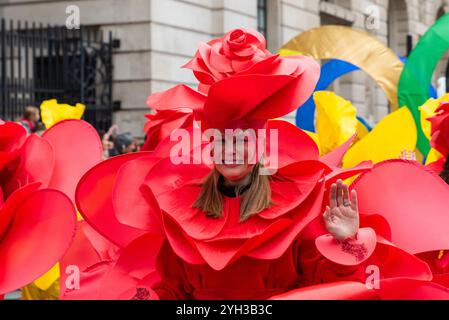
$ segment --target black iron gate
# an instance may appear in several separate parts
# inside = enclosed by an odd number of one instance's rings
[[[69,31],[66,27],[38,25],[34,23],[8,22],[2,19],[0,27],[0,118],[7,120],[14,120],[21,116],[24,108],[29,105],[39,106],[43,100],[56,98],[60,103],[75,104],[79,102],[87,105],[84,119],[92,124],[99,130],[107,130],[112,123],[112,43],[111,34],[105,39],[102,32],[96,27],[83,27]]]

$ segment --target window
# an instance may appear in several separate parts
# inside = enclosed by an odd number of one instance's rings
[[[264,37],[267,37],[267,0],[258,0],[257,3],[257,20],[258,18],[257,25],[258,31],[264,35]]]

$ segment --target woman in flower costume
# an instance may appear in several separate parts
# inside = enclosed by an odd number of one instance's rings
[[[79,290],[68,288],[61,292],[62,298],[71,299],[302,299],[426,298],[447,299],[449,295],[447,288],[431,282],[432,276],[427,263],[390,242],[392,238],[388,220],[379,214],[365,214],[357,197],[366,197],[363,183],[372,166],[368,161],[353,168],[341,169],[339,165],[353,138],[321,159],[315,143],[305,132],[282,120],[270,120],[290,113],[310,97],[318,78],[320,68],[312,59],[305,57],[280,57],[265,50],[265,39],[255,31],[238,29],[200,46],[196,55],[186,66],[192,70],[200,82],[198,91],[182,85],[150,96],[147,102],[155,111],[159,122],[149,136],[152,151],[120,156],[103,162],[93,168],[81,179],[76,192],[77,207],[88,225],[62,261],[62,265],[82,264]],[[365,285],[370,265],[381,269],[377,285]],[[361,173],[358,183],[361,189],[350,190],[340,181]],[[170,139],[168,131],[181,127],[178,138],[188,131],[183,145]],[[251,151],[250,142],[262,140],[267,146]],[[397,170],[401,174],[411,169],[408,162],[402,161]],[[241,130],[240,134],[228,140],[226,129]],[[236,147],[231,153],[219,147],[224,142]],[[215,130],[215,140],[210,141],[206,135],[207,129]],[[228,157],[232,158],[231,163],[222,162]],[[237,148],[238,142],[244,144],[242,149]]]

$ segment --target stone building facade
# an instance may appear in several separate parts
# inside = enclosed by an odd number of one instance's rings
[[[195,87],[196,82],[190,71],[179,68],[194,54],[198,43],[221,35],[230,29],[238,27],[257,28],[266,34],[269,48],[273,53],[283,44],[300,33],[321,25],[338,24],[363,29],[377,37],[400,55],[407,55],[407,35],[411,36],[414,45],[435,20],[449,10],[449,1],[445,0],[267,0],[81,0],[74,1],[59,0],[0,0],[0,17],[8,19],[33,21],[63,25],[67,19],[66,8],[71,5],[79,6],[81,24],[96,27],[106,31],[112,31],[113,37],[120,40],[120,47],[114,50],[114,78],[113,82],[114,100],[121,100],[121,110],[115,112],[114,118],[121,131],[129,131],[138,136],[143,136],[142,128],[145,121],[144,114],[149,112],[144,102],[150,93],[163,90],[179,83],[186,83]],[[388,113],[388,103],[382,91],[363,72],[359,71],[338,79],[332,87],[337,93],[352,101],[359,110],[359,114],[373,124]],[[436,76],[445,68],[447,60],[437,67]],[[286,117],[293,121],[294,113]]]

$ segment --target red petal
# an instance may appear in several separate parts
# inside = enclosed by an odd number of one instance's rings
[[[351,138],[350,138],[344,143],[337,148],[320,158],[321,161],[330,166],[336,167],[340,167],[344,156],[347,151],[357,136],[355,133]]]
[[[438,175],[443,171],[444,166],[446,159],[444,158],[442,158],[438,160],[427,165],[425,166],[434,173]]]
[[[104,278],[107,274],[114,264],[114,262],[110,261],[103,261],[91,266],[88,271],[82,271],[80,274],[80,289],[66,289],[62,292],[63,286],[61,286],[61,290],[60,297],[61,300],[78,300],[99,299],[100,292],[101,288],[99,285]]]
[[[28,197],[37,190],[38,190],[41,184],[37,182],[36,183],[32,183],[21,188],[17,190],[10,195],[2,206],[0,212],[0,241],[5,235],[5,234],[13,220],[14,216],[15,216],[17,207]]]
[[[373,165],[371,161],[365,161],[352,168],[342,169],[344,168],[336,168],[327,175],[326,176],[326,185],[328,186],[340,179],[343,180],[350,178],[356,175],[361,173],[368,172],[373,168]]]
[[[432,282],[413,279],[401,278],[394,278],[392,279],[385,279],[380,281],[380,285],[378,290],[376,290],[382,300],[449,300],[449,290],[442,286]]]
[[[279,219],[267,227],[262,233],[247,239],[229,239],[218,241],[212,241],[208,242],[204,241],[194,241],[201,255],[211,268],[215,270],[221,270],[237,259],[245,255],[252,250],[262,245],[270,239],[279,234],[288,227],[291,223],[284,219]]]
[[[404,277],[428,281],[432,280],[432,274],[428,265],[422,260],[382,238],[380,235],[377,238],[378,243],[375,251],[371,258],[366,263],[366,265],[370,265],[379,266],[380,270],[380,278],[386,278]]]
[[[285,59],[281,58],[278,53],[275,55],[271,55],[260,61],[256,63],[248,69],[241,72],[240,75],[258,74],[281,75],[285,74],[290,75],[298,68],[298,64],[288,63],[290,62],[285,63]]]
[[[231,65],[231,61],[220,52],[221,48],[221,43],[216,43],[211,46],[210,58],[209,63],[210,63],[210,67],[219,72],[226,73],[230,73],[234,72],[234,71]]]
[[[221,79],[222,77],[218,78],[214,78],[210,73],[208,73],[200,71],[195,71],[193,72],[195,76],[200,83],[199,86],[203,85],[207,86],[212,84],[217,81]],[[204,94],[207,94],[207,91],[205,91],[199,87],[198,86],[198,91]]]
[[[368,288],[365,284],[358,282],[346,282],[337,282],[321,284],[292,290],[287,292],[270,298],[269,300],[369,300],[378,299],[378,296],[374,290]]]
[[[330,234],[323,235],[316,238],[315,243],[318,250],[321,254],[329,260],[340,265],[345,265],[349,266],[361,264],[369,258],[374,251],[376,246],[376,234],[374,230],[370,228],[360,228],[358,232],[356,240],[350,240],[353,245],[365,246],[366,252],[360,259],[355,255],[342,249],[342,244],[338,243],[336,239]]]
[[[444,249],[449,249],[449,239],[447,235],[447,227],[449,223],[449,215],[447,214],[449,206],[449,187],[437,176],[426,171],[425,167],[415,162],[399,160],[391,160],[378,164],[370,171],[362,175],[354,182],[352,187],[357,191],[359,202],[359,211],[368,214],[380,214],[390,223],[392,238],[392,242],[407,251],[414,253]],[[419,238],[415,235],[419,229]],[[381,194],[381,198],[373,196]]]
[[[185,85],[178,85],[170,89],[150,95],[147,99],[147,104],[150,108],[158,110],[163,110],[181,108],[188,108],[194,110],[202,109],[206,100],[206,96],[199,92]]]
[[[160,142],[168,137],[170,137],[174,130],[181,128],[185,128],[189,127],[193,125],[193,115],[191,110],[185,111],[181,109],[175,110],[167,110],[159,111],[154,115],[150,115],[153,117],[146,124],[144,129],[147,133],[147,138],[145,144],[145,146],[140,149],[143,151],[151,151],[155,149]]]
[[[296,208],[291,214],[291,218],[294,222],[291,227],[273,237],[257,248],[251,251],[248,256],[259,259],[278,259],[288,248],[298,236],[303,229],[314,219],[318,217],[321,213],[321,207],[323,202],[324,188],[324,183],[319,183],[313,192],[302,205]]]
[[[243,30],[246,34],[246,42],[249,44],[256,45],[258,48],[265,49],[266,45],[266,40],[264,36],[259,32],[255,30],[243,28],[240,30]]]
[[[442,103],[436,111],[436,115],[427,119],[431,122],[431,139],[430,143],[433,148],[437,150],[445,156],[443,157],[447,157],[449,153],[449,143],[448,139],[449,135],[449,103]]]
[[[177,165],[173,164],[171,159],[164,159],[155,165],[148,176],[147,184],[153,191],[161,209],[174,219],[183,229],[189,236],[198,239],[209,239],[217,235],[222,229],[225,223],[225,219],[212,219],[200,210],[192,207],[200,192],[200,184],[206,175],[210,172],[210,168],[203,165],[183,164]]]
[[[237,48],[231,52],[236,56],[237,59],[240,58],[248,58],[254,56],[254,55],[258,49],[257,48],[257,47],[249,45],[242,48]],[[236,60],[232,60],[235,61],[237,61]]]
[[[4,122],[0,124],[0,171],[11,161],[18,156],[18,152],[20,148],[25,141],[27,136],[27,133],[25,129],[22,125],[12,122]]]
[[[210,61],[211,53],[212,50],[210,44],[200,43],[198,50],[199,55],[201,58],[200,63],[203,63],[205,66],[205,70],[209,71],[211,75],[214,79],[221,79],[222,77],[222,73],[213,66]]]
[[[206,263],[202,257],[199,253],[197,248],[193,241],[194,240],[185,234],[185,233],[173,218],[163,213],[163,218],[166,235],[169,242],[174,251],[179,256],[188,263],[193,264],[201,264]]]
[[[277,92],[295,80],[293,76],[285,75],[268,76],[266,75],[244,75],[224,79],[215,83],[210,87],[207,101],[204,106],[203,114],[204,118],[201,120],[207,120],[209,127],[216,128],[230,128],[227,125],[229,121],[239,119],[250,114],[253,109],[257,107]],[[274,116],[269,116],[264,119],[273,118],[284,115],[282,111],[282,105],[272,104],[270,107]],[[273,105],[277,105],[277,108],[273,108]]]
[[[270,184],[272,191],[272,201],[274,205],[270,208],[258,214],[265,219],[274,219],[294,209],[302,204],[310,195],[317,185],[319,180],[323,177],[324,167],[320,162],[311,160],[313,161],[302,161],[287,166],[279,170],[279,180],[274,177]]]
[[[69,198],[57,190],[46,189],[37,191],[27,198],[16,210],[13,223],[0,244],[0,293],[9,292],[27,284],[39,277],[48,270],[61,258],[68,248],[74,236],[76,219],[75,210]]]
[[[89,225],[84,221],[84,223],[82,231],[88,241],[90,246],[95,250],[99,259],[97,262],[106,261],[115,261],[118,257],[120,252],[120,248],[115,245],[110,241],[101,235],[97,232]],[[92,262],[89,266],[93,264]]]
[[[269,120],[267,126],[267,150],[271,150],[271,143],[270,134],[271,130],[277,130],[278,134],[278,143],[275,145],[273,150],[277,151],[278,163],[278,168],[281,168],[289,164],[305,160],[318,160],[319,154],[318,148],[316,144],[305,132],[286,121],[280,120]],[[268,156],[267,162],[269,162],[271,155]],[[268,166],[272,167],[269,163]]]
[[[86,221],[79,221],[77,225],[75,237],[69,248],[60,262],[60,285],[61,299],[66,297],[66,280],[74,271],[68,268],[70,266],[76,266],[83,276],[84,269],[101,262],[100,256],[86,236],[83,228],[88,227]],[[84,290],[90,284],[82,277],[79,282],[83,281],[83,285],[80,289]]]
[[[139,153],[132,153],[111,158],[97,165],[87,172],[81,179],[77,187],[75,196],[77,207],[84,218],[92,227],[102,235],[120,247],[124,247],[133,240],[143,234],[144,231],[121,224],[117,219],[114,211],[112,194],[116,177],[121,166],[129,161],[151,154],[147,152],[141,152]]]
[[[40,182],[43,187],[47,187],[50,181],[54,166],[54,153],[52,147],[48,141],[38,136],[33,134],[28,137],[20,151],[21,154],[19,163],[15,169],[12,176],[8,178],[4,185],[5,197],[7,197],[14,191],[24,185],[34,182]]]
[[[164,239],[160,234],[156,234],[148,233],[138,238],[132,242],[125,248],[122,251],[119,258],[116,263],[107,273],[99,285],[99,295],[98,299],[123,299],[129,294],[135,294],[137,284],[139,279],[142,279],[149,274],[156,272],[156,259],[160,248]]]
[[[294,75],[296,79],[280,90],[264,101],[258,108],[251,112],[250,116],[258,119],[261,118],[267,119],[276,118],[287,114],[293,111],[302,105],[312,94],[318,81],[320,73],[320,66],[311,58],[302,56],[295,59],[285,60],[288,61],[294,61],[297,65],[297,70]],[[278,106],[275,108],[272,106]]]
[[[150,188],[144,185],[145,179],[151,169],[160,159],[153,156],[146,156],[128,162],[121,166],[117,174],[112,196],[114,209],[118,221],[123,224],[139,229],[148,231],[151,230],[156,231],[161,229],[161,214],[159,206]]]
[[[96,131],[91,125],[84,121],[78,120],[65,120],[58,123],[45,131],[42,137],[51,143],[54,151],[55,161],[53,172],[49,187],[55,189],[62,191],[74,201],[76,185],[84,174],[91,168],[98,163],[102,161],[102,143]]]
[[[256,58],[252,57],[251,58],[241,59],[236,59],[232,60],[232,64],[231,62],[233,72],[240,74],[242,72],[253,66],[258,61]],[[254,53],[250,54],[253,55],[253,54]]]
[[[391,241],[391,229],[386,219],[383,217],[379,215],[375,214],[368,215],[362,214],[360,214],[360,226],[373,228],[378,236],[380,236],[385,239],[389,241]]]

